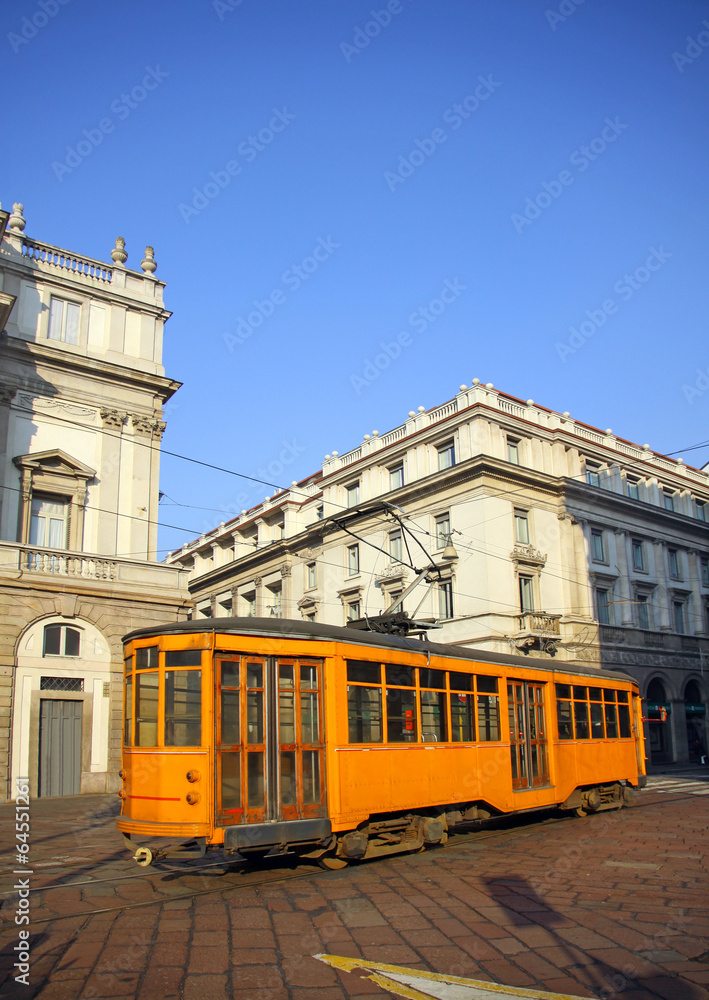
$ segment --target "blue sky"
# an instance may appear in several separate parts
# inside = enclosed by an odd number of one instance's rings
[[[23,201],[29,236],[107,260],[116,235],[125,236],[131,267],[138,268],[146,244],[153,244],[172,317],[165,330],[166,374],[185,382],[169,409],[164,448],[284,485],[317,469],[325,453],[354,448],[365,433],[397,426],[410,410],[443,402],[475,377],[666,453],[706,440],[709,411],[707,137],[709,93],[709,5],[703,0],[553,0],[297,0],[125,0],[120,4],[42,0],[19,0],[0,11],[6,144],[0,192],[4,208]],[[160,546],[170,550],[273,491],[164,456],[161,489],[183,507],[164,506],[163,519],[187,530],[162,529]],[[381,345],[394,343],[400,354],[385,368]],[[693,465],[709,461],[707,449],[683,455]],[[445,287],[450,302],[428,308]]]

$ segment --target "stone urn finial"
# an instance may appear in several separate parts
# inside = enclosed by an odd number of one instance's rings
[[[20,232],[24,231],[26,225],[26,221],[23,215],[23,205],[20,203],[13,203],[13,211],[9,218],[8,223],[10,229]]]
[[[145,257],[141,262],[141,267],[144,273],[148,276],[152,276],[157,268],[157,264],[154,258],[154,248],[150,246],[146,246]]]
[[[119,236],[116,240],[114,249],[111,252],[111,257],[115,264],[123,267],[128,256],[127,252],[125,250],[125,239]]]

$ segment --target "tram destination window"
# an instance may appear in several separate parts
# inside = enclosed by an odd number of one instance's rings
[[[158,646],[152,646],[150,647],[142,647],[137,649],[135,657],[136,663],[136,669],[154,669],[158,667]]]
[[[165,746],[201,746],[201,670],[165,670]]]
[[[165,665],[167,668],[174,667],[186,667],[201,666],[201,650],[197,649],[185,649],[181,650],[168,650],[165,654]]]
[[[558,732],[560,740],[631,739],[632,733],[628,692],[596,687],[557,684],[556,688]]]

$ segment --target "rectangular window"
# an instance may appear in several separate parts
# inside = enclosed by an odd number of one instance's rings
[[[392,559],[398,562],[402,560],[402,534],[400,530],[397,530],[390,533],[388,537],[389,547],[389,552]]]
[[[532,577],[520,575],[519,580],[520,608],[523,613],[531,612],[534,610],[533,579]]]
[[[448,543],[451,534],[450,515],[447,513],[435,517],[435,539],[436,549],[444,549]]]
[[[347,505],[348,508],[354,507],[358,505],[360,501],[360,482],[359,481],[350,484],[346,487]]]
[[[679,551],[675,549],[668,549],[669,573],[673,579],[680,579],[681,575],[680,572]]]
[[[672,491],[667,489],[663,489],[663,494],[664,508],[669,511],[674,511],[675,507],[674,502],[674,495]]]
[[[701,557],[701,582],[704,587],[709,587],[709,558],[705,557]]]
[[[280,584],[278,584],[267,588],[268,594],[268,609],[270,617],[282,617],[282,588]]]
[[[182,649],[180,650],[170,650],[165,653],[165,667],[188,667],[201,665],[201,650],[197,649]]]
[[[153,747],[157,745],[157,727],[159,676],[157,671],[139,673],[135,675],[135,721],[136,728],[135,739],[135,745],[139,747]]]
[[[469,693],[451,691],[450,699],[451,709],[451,738],[453,742],[474,742],[476,738],[475,733],[475,698],[473,694]],[[450,686],[454,688],[453,679]]]
[[[439,618],[444,619],[449,619],[454,618],[452,581],[446,581],[438,585],[439,605]]]
[[[501,731],[498,688],[497,678],[484,676],[476,676],[477,704],[478,738],[480,742],[497,741],[501,740]]]
[[[606,560],[603,531],[598,530],[591,530],[591,537],[592,559],[598,562],[605,562]]]
[[[165,746],[201,746],[201,670],[165,670]]]
[[[696,506],[697,519],[706,523],[707,519],[707,505],[705,501],[695,500]]]
[[[309,563],[307,566],[307,589],[311,589],[316,587],[317,583],[316,563]]]
[[[685,633],[685,606],[683,601],[673,601],[673,612],[675,632],[681,635]]]
[[[133,719],[132,714],[133,710],[132,699],[132,692],[133,676],[128,676],[125,681],[124,704],[124,743],[127,747],[132,745],[133,731]]]
[[[400,463],[389,469],[389,488],[391,492],[404,486],[404,468],[403,463]]]
[[[80,307],[78,304],[51,297],[49,322],[48,339],[74,345],[78,345]]]
[[[438,470],[442,471],[455,465],[454,441],[449,441],[437,448],[438,464]]]
[[[610,590],[602,588],[596,588],[596,599],[598,619],[600,624],[608,625],[612,624],[611,611],[612,606],[610,602]]]
[[[387,720],[387,742],[417,742],[416,697],[415,690],[411,689],[391,688],[387,687],[386,694]]]
[[[639,481],[628,477],[626,479],[626,484],[627,494],[629,498],[637,500],[639,499]]]
[[[513,438],[507,437],[507,459],[511,464],[520,465],[519,443],[520,444],[519,440]]]
[[[361,617],[360,612],[360,601],[352,601],[347,604],[346,609],[347,620],[352,621],[357,620]]]
[[[599,464],[591,461],[586,461],[585,464],[586,484],[596,487],[600,487],[600,474],[601,468]]]
[[[382,704],[381,687],[371,687],[356,685],[348,685],[348,718],[349,742],[354,744],[359,743],[375,743],[382,742]]]
[[[32,499],[29,543],[40,547],[59,548],[65,548],[67,543],[68,504],[59,500],[36,496]]]
[[[360,572],[359,549],[359,544],[355,544],[348,547],[347,551],[348,557],[348,574],[351,576],[356,575]]]
[[[141,647],[136,650],[136,669],[152,669],[158,667],[158,646],[151,646],[149,647]]]
[[[447,742],[447,723],[446,696],[445,692],[426,690],[422,690],[420,694],[421,704],[421,737],[423,742]]]
[[[528,512],[520,509],[514,509],[515,542],[521,544],[530,544],[530,532],[529,527]]]
[[[633,539],[632,542],[632,559],[633,569],[637,571],[645,571],[644,543],[640,540]]]
[[[317,520],[323,520],[324,516],[324,507],[323,505],[319,505],[316,509],[316,516]]]
[[[650,612],[650,603],[647,595],[638,594],[636,597],[636,617],[638,629],[651,629]]]
[[[241,594],[242,610],[243,617],[255,617],[256,611],[256,596],[255,592]]]

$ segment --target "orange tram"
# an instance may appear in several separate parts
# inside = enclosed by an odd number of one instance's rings
[[[254,852],[273,855],[294,852],[329,868],[445,842],[449,828],[497,816],[556,807],[581,814],[630,805],[634,787],[645,785],[640,702],[637,684],[625,674],[312,623],[275,619],[221,618],[142,629],[129,634],[125,640],[124,725],[120,830],[139,865],[160,857],[200,857],[211,847],[240,858]],[[151,846],[135,843],[146,836]]]

